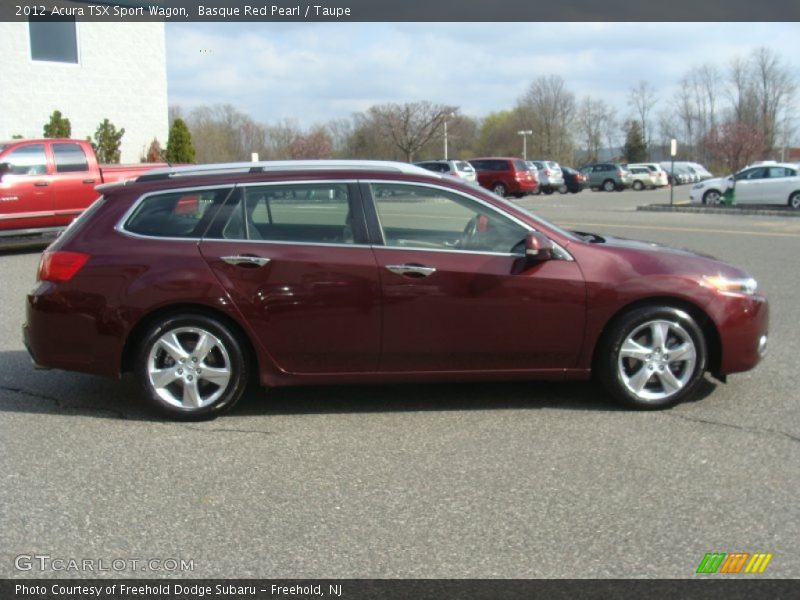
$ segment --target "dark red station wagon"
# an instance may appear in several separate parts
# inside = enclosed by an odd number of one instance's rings
[[[129,183],[101,187],[102,196],[43,253],[38,283],[27,299],[26,345],[37,365],[114,377],[131,370],[153,406],[172,418],[207,418],[233,407],[255,375],[263,386],[340,383],[510,379],[584,380],[594,374],[618,401],[643,409],[667,408],[692,395],[706,370],[717,377],[753,368],[767,349],[768,305],[752,278],[737,268],[710,258],[653,244],[565,231],[487,191],[407,164],[363,161],[314,161],[212,165],[155,170]]]

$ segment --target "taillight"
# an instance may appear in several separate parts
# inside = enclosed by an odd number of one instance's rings
[[[544,172],[545,176],[549,177],[551,175],[552,171],[548,169],[547,168]]]
[[[38,273],[38,279],[42,281],[61,282],[69,281],[80,270],[90,257],[88,254],[74,252],[58,251],[53,252],[44,252],[40,261]]]

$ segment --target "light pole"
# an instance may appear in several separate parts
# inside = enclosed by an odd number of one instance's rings
[[[455,117],[455,112],[451,112],[446,115],[443,121],[444,125],[444,160],[448,160],[448,143],[447,122],[447,117]]]
[[[527,160],[527,136],[533,134],[532,130],[521,130],[516,133],[523,137],[523,160]]]

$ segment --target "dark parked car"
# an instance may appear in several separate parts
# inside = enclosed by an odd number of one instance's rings
[[[565,194],[568,192],[575,193],[579,193],[588,186],[587,177],[582,174],[578,171],[570,167],[561,166],[564,179],[564,184],[559,187],[559,192]]]
[[[667,408],[692,395],[706,370],[720,378],[755,367],[767,347],[768,305],[752,278],[740,269],[711,258],[652,244],[566,231],[481,188],[406,164],[362,161],[287,162],[166,168],[141,176],[134,182],[101,187],[102,196],[42,254],[36,288],[28,295],[24,341],[36,365],[114,377],[132,371],[150,404],[174,418],[208,418],[234,406],[251,380],[269,386],[373,382],[521,379],[577,380],[595,375],[618,401],[642,409]]]
[[[492,191],[499,196],[510,195],[520,197],[526,194],[534,194],[538,189],[539,183],[534,173],[529,168],[525,161],[517,158],[490,157],[486,158],[469,159],[469,163],[475,168],[481,186]]]

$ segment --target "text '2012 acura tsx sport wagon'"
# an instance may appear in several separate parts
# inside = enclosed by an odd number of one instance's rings
[[[615,399],[638,409],[667,409],[693,394],[706,371],[720,378],[755,367],[767,349],[768,304],[747,272],[711,258],[652,244],[564,230],[487,191],[407,164],[375,161],[289,161],[168,168],[152,171],[131,182],[100,187],[102,196],[43,253],[35,289],[28,295],[24,340],[36,365],[114,377],[132,371],[150,403],[170,418],[209,418],[233,407],[253,378],[263,386],[517,379],[576,380],[595,376]]]

